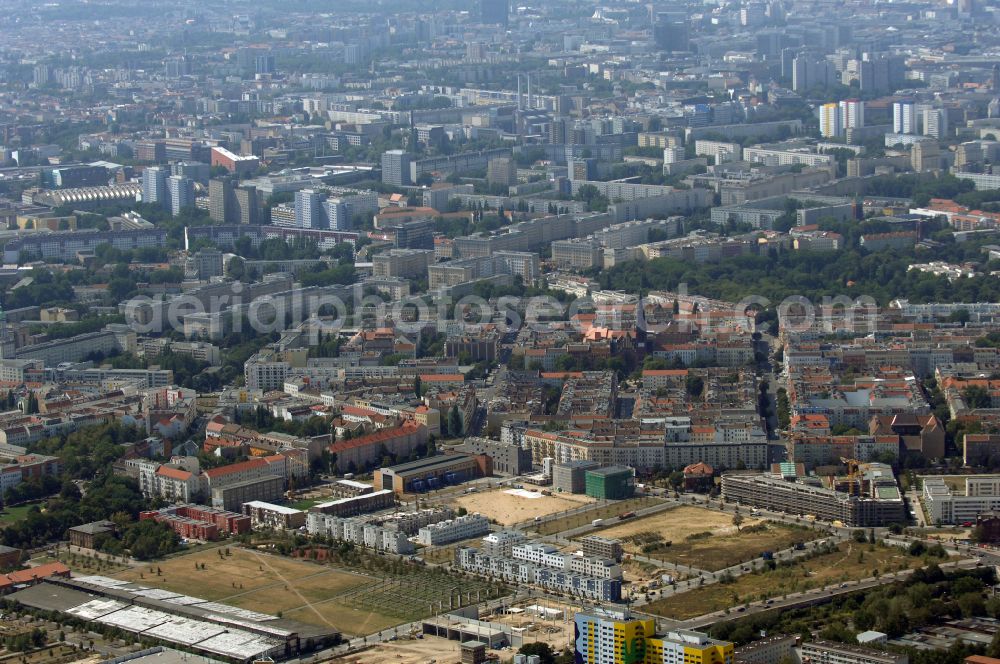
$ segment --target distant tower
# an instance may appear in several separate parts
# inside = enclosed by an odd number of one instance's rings
[[[169,195],[167,187],[167,180],[170,174],[169,169],[165,167],[157,167],[147,167],[142,174],[141,180],[142,202],[150,204],[158,204],[165,207],[169,207]]]
[[[991,80],[991,89],[995,92],[1000,90],[1000,64],[994,64],[992,69]]]

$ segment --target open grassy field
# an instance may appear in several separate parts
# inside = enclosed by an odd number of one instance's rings
[[[41,555],[31,560],[33,565],[39,565],[59,561],[66,565],[76,574],[89,575],[110,575],[129,568],[129,566],[112,556],[95,552],[89,555],[85,554],[60,550],[55,556],[48,554]]]
[[[16,523],[26,518],[29,511],[41,503],[32,503],[8,507],[4,507],[0,513],[0,528]]]
[[[835,552],[822,554],[810,559],[787,566],[783,565],[774,570],[743,574],[730,583],[717,583],[699,587],[643,606],[644,612],[679,620],[688,619],[762,599],[870,577],[876,572],[880,573],[921,567],[926,563],[920,558],[908,556],[904,550],[896,547],[868,545],[851,542],[840,544]]]
[[[350,572],[331,566],[268,554],[242,548],[221,546],[127,570],[114,575],[119,578],[266,613],[274,614],[312,624],[332,627],[350,635],[362,635],[437,613],[439,600],[447,610],[450,596],[456,605],[497,596],[500,591],[495,585],[473,579],[459,579],[443,571],[409,566],[404,570],[379,577]]]
[[[355,636],[370,634],[401,623],[400,619],[393,617],[343,606],[335,600],[328,601],[308,607],[303,607],[284,613],[282,617],[310,624],[331,625],[338,629],[346,635]]]
[[[474,539],[442,546],[417,548],[415,555],[421,558],[426,562],[430,564],[442,564],[453,562],[455,558],[455,551],[458,547],[465,546],[479,548],[481,538],[472,538]]]
[[[650,516],[632,519],[615,524],[601,530],[602,536],[624,540],[645,532],[656,532],[667,541],[679,542],[691,535],[708,531],[714,532],[736,530],[732,523],[732,516],[716,511],[699,507],[682,505]],[[744,525],[752,525],[756,520],[747,519]]]
[[[503,489],[458,495],[451,501],[453,506],[465,508],[469,513],[478,513],[503,525],[510,525],[578,508],[592,502],[592,498],[576,495],[556,495],[546,496],[539,494],[531,498],[510,493]]]
[[[589,509],[541,523],[531,529],[542,535],[550,535],[588,525],[597,519],[615,519],[621,514],[646,508],[663,503],[659,498],[642,496],[619,501],[614,501],[595,505]]]
[[[337,599],[346,593],[372,583],[371,577],[335,569],[331,567],[257,552],[237,547],[227,547],[231,555],[225,556],[226,547],[216,547],[122,572],[114,576],[124,579],[266,613],[276,614],[314,624],[333,627],[349,634],[360,634],[365,625],[388,626],[401,621],[393,616],[360,610],[343,611]]]
[[[315,505],[332,500],[330,497],[318,497],[304,498],[299,500],[288,505],[290,508],[307,511]]]
[[[651,516],[631,520],[602,530],[601,535],[622,540],[626,551],[662,561],[710,571],[718,571],[759,557],[763,552],[785,549],[797,543],[815,539],[816,533],[806,528],[746,517],[739,530],[733,524],[733,516],[694,506],[681,506]]]
[[[216,547],[121,572],[117,577],[150,586],[193,595],[212,600],[226,601],[234,596],[265,588],[273,590],[285,587],[327,586],[340,591],[363,584],[366,577],[287,558],[263,554],[237,547]],[[265,612],[273,612],[265,603],[258,607],[245,606]],[[224,555],[227,548],[230,555]]]

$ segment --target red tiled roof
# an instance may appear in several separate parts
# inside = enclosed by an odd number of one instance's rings
[[[410,434],[422,426],[412,422],[408,422],[400,426],[383,429],[361,437],[336,442],[329,447],[330,452],[335,453],[344,450],[376,444],[401,436]]]
[[[0,575],[0,588],[4,588],[54,576],[69,576],[70,570],[67,566],[60,562],[53,562],[36,567]]]
[[[192,475],[192,473],[180,469],[172,468],[168,466],[160,466],[157,470],[157,475],[177,480],[186,481],[190,479]]]
[[[254,458],[246,461],[211,469],[205,471],[205,475],[211,478],[219,477],[238,472],[264,466],[268,463],[262,458]]]
[[[688,465],[683,470],[684,475],[714,475],[714,469],[703,461]]]

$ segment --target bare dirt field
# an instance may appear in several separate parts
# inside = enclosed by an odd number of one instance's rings
[[[564,612],[562,618],[543,618],[534,613],[507,614],[488,617],[490,621],[508,625],[524,630],[526,642],[542,641],[547,643],[557,652],[569,646],[574,634],[573,615],[580,607],[560,604],[548,601],[540,602],[538,604]],[[522,602],[519,608],[525,608],[535,602]]]
[[[732,523],[732,516],[715,511],[691,506],[681,506],[674,509],[670,509],[651,516],[628,520],[600,531],[600,536],[625,540],[640,533],[651,531],[660,534],[664,540],[678,542],[693,534],[709,531],[714,532],[736,530]],[[746,525],[752,525],[753,520],[747,518]]]
[[[970,528],[959,528],[943,529],[933,529],[924,531],[929,539],[936,539],[944,541],[967,540],[971,538],[972,532]]]
[[[502,525],[510,525],[581,507],[594,502],[591,498],[581,495],[557,495],[529,498],[508,493],[504,489],[457,496],[453,502],[453,506],[465,508],[469,513],[479,513],[490,519],[494,519]]]
[[[659,498],[639,495],[624,500],[604,502],[595,502],[587,508],[550,519],[531,527],[541,535],[551,535],[578,528],[590,526],[596,520],[601,520],[610,525],[619,522],[618,516],[626,513],[643,510],[663,503]]]
[[[808,529],[759,519],[745,518],[738,529],[733,523],[732,515],[696,507],[683,506],[644,518],[634,519],[601,531],[601,535],[621,539],[627,552],[670,563],[683,565],[711,571],[716,571],[757,558],[764,552],[786,549],[797,543],[815,539],[816,533]]]
[[[425,637],[421,639],[406,639],[393,642],[380,644],[357,654],[347,655],[330,660],[343,664],[383,664],[390,662],[397,664],[427,664],[434,662],[441,664],[450,664],[461,661],[459,642],[435,637]]]

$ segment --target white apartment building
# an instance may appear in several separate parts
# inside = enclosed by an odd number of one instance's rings
[[[530,584],[580,597],[603,601],[620,601],[621,593],[621,580],[617,578],[603,578],[590,576],[569,570],[547,567],[526,561],[504,557],[487,555],[482,551],[467,547],[461,547],[456,552],[456,563],[460,568],[478,574],[520,584]]]
[[[696,140],[695,145],[695,152],[696,156],[705,156],[714,158],[715,164],[719,164],[734,161],[740,161],[742,158],[742,147],[741,143],[719,141],[703,140]]]
[[[247,360],[244,366],[245,387],[249,390],[269,391],[282,389],[285,381],[291,370],[291,364],[276,357],[271,353],[258,353]]]
[[[306,520],[307,531],[310,535],[327,537],[335,540],[346,541],[381,552],[397,554],[411,554],[414,550],[414,546],[407,538],[405,532],[374,523],[368,523],[358,518],[344,518],[318,512],[308,512]]]
[[[481,549],[485,555],[501,557],[512,557],[513,547],[525,541],[526,537],[521,531],[511,530],[505,530],[492,533],[483,538],[482,542]]]
[[[0,362],[0,381],[12,383],[24,383],[26,374],[34,371],[41,372],[44,370],[44,362],[39,359],[2,359]]]
[[[512,547],[512,552],[510,557],[516,560],[522,560],[534,564],[557,569],[566,569],[568,566],[566,560],[567,556],[563,554],[554,546],[546,544],[533,542],[526,542]]]
[[[189,457],[183,461],[167,465],[152,461],[133,461],[130,465],[138,470],[138,480],[141,492],[147,497],[159,497],[174,503],[198,503],[206,490],[203,478],[199,473],[197,459]]]
[[[417,537],[419,543],[425,546],[436,546],[479,536],[489,532],[489,520],[478,514],[471,514],[453,519],[431,524],[421,528]]]
[[[743,149],[743,157],[746,162],[775,166],[800,164],[811,167],[829,167],[833,165],[836,159],[831,155],[815,153],[805,148],[797,149],[782,149],[762,147],[749,147]]]
[[[1000,475],[986,475],[965,477],[965,492],[956,492],[940,477],[922,477],[923,487],[922,501],[927,518],[933,523],[953,524],[974,523],[979,514],[1000,509]]]
[[[563,553],[556,548],[548,544],[528,542],[512,546],[510,557],[515,560],[521,560],[537,565],[554,569],[570,571],[582,575],[608,579],[622,579],[622,571],[619,565],[613,561],[591,556],[585,556]]]

